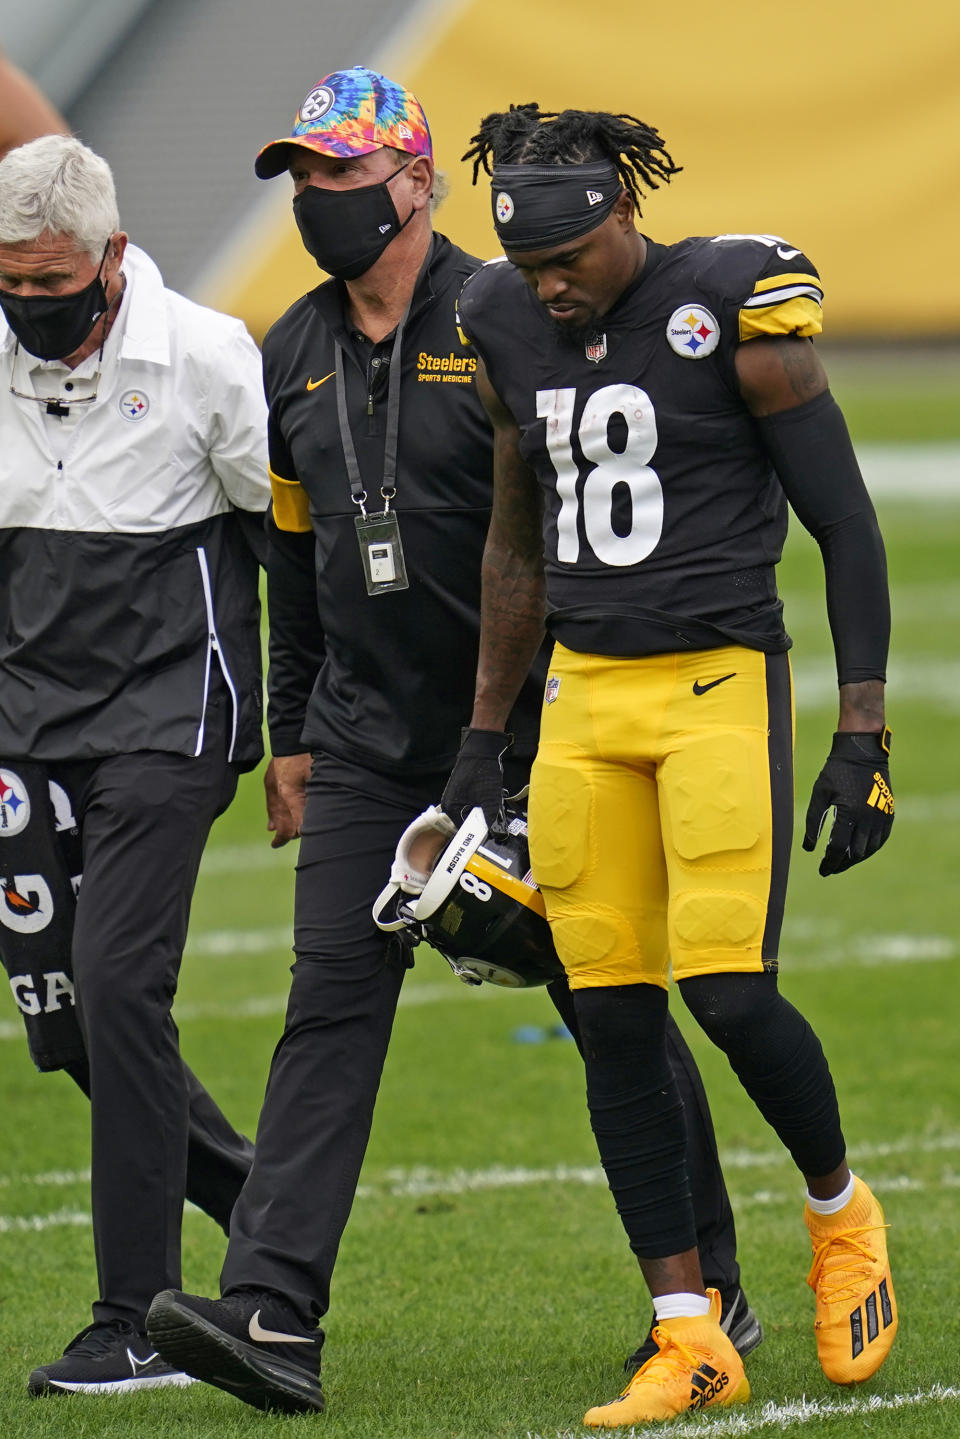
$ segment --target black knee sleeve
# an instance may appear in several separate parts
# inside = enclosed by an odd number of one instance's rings
[[[685,1004],[713,1043],[726,1053],[732,1069],[765,1118],[788,1149],[802,1174],[813,1177],[830,1174],[844,1159],[845,1149],[834,1085],[820,1042],[804,1017],[778,992],[776,974],[726,974],[697,976],[678,983]]]
[[[664,1036],[667,1001],[666,992],[650,984],[574,990],[574,1001],[583,1049],[590,1119],[607,1179],[632,1250],[640,1258],[659,1258],[695,1247],[696,1236],[685,1162],[685,1132],[682,1105],[667,1057]]]

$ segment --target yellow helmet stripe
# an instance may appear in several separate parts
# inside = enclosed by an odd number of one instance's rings
[[[511,875],[497,864],[487,860],[480,854],[474,853],[464,868],[500,891],[546,918],[544,902],[540,890]]]

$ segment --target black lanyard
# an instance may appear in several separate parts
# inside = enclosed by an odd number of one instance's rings
[[[386,426],[384,445],[383,476],[380,491],[387,512],[396,494],[397,459],[399,424],[402,338],[416,292],[433,250],[432,241],[417,276],[412,293],[395,333],[389,367]],[[367,497],[358,461],[347,409],[343,356],[343,347],[335,336],[335,379],[338,419],[341,442],[353,500],[360,508],[361,514],[366,515],[365,504]]]

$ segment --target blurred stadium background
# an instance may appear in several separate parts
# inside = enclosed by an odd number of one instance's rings
[[[485,256],[494,246],[485,190],[471,191],[468,169],[457,164],[480,115],[513,101],[629,111],[656,125],[685,173],[647,204],[649,227],[666,242],[689,234],[737,231],[783,233],[813,256],[827,280],[829,334],[835,339],[948,339],[960,336],[960,270],[953,253],[960,226],[960,10],[948,0],[921,0],[908,8],[870,5],[867,0],[810,0],[800,9],[753,0],[722,7],[709,0],[658,6],[615,0],[588,9],[580,0],[359,0],[348,5],[284,0],[46,0],[41,7],[0,0],[0,47],[35,78],[81,137],[109,159],[117,175],[122,215],[135,240],[155,255],[170,285],[242,314],[257,336],[317,275],[289,219],[289,193],[282,180],[266,185],[253,178],[252,158],[265,141],[286,133],[302,96],[326,71],[363,61],[397,75],[419,94],[433,127],[436,155],[453,182],[442,223],[462,244]]]
[[[782,1407],[750,1430],[899,1433],[895,1396],[918,1394],[914,1433],[958,1435],[957,1312],[942,1301],[960,1286],[955,1234],[960,1138],[960,1075],[956,1066],[960,769],[957,765],[960,445],[960,11],[946,0],[883,8],[864,0],[809,0],[803,8],[693,0],[681,6],[574,0],[269,0],[0,0],[0,49],[36,80],[78,134],[113,164],[124,226],[158,260],[169,285],[242,316],[256,336],[318,277],[291,221],[289,184],[257,182],[251,164],[260,145],[287,132],[301,98],[329,70],[365,62],[405,82],[422,98],[452,190],[437,224],[478,255],[495,252],[485,184],[474,191],[459,160],[481,114],[515,100],[629,111],[658,126],[684,174],[647,200],[644,226],[658,239],[728,231],[781,233],[815,259],[826,287],[824,354],[888,536],[895,625],[890,693],[898,824],[886,854],[824,890],[808,858],[795,853],[784,945],[785,989],[811,1016],[834,1063],[857,1164],[895,1214],[894,1249],[906,1321],[896,1353],[871,1390],[880,1406],[870,1414],[823,1383],[812,1369],[794,1178],[715,1054],[697,1038],[739,1219],[746,1283],[769,1331],[751,1371],[756,1394]],[[333,1422],[347,1436],[552,1433],[617,1384],[617,1358],[635,1343],[646,1308],[595,1160],[570,1046],[514,1043],[523,1027],[546,1040],[552,1018],[542,995],[469,994],[427,955],[408,979],[359,1200],[338,1271],[331,1341]],[[26,1370],[81,1323],[94,1286],[88,1233],[86,1110],[67,1081],[33,1074],[11,1002],[0,1015],[0,1103],[7,1121],[0,1175],[0,1391],[11,1435],[274,1433],[273,1426],[213,1392],[55,1414],[22,1398]],[[266,849],[256,775],[216,830],[202,872],[177,1012],[188,1057],[237,1121],[252,1131],[283,1006],[289,950],[292,852]],[[792,536],[782,572],[799,694],[798,798],[804,803],[836,711],[817,552],[802,533]],[[213,1292],[223,1238],[194,1213],[184,1227],[188,1284]],[[812,1407],[794,1421],[785,1407],[805,1392]]]

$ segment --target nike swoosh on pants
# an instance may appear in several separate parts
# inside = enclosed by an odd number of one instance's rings
[[[732,672],[719,678],[703,684],[698,681],[694,682],[692,688],[694,694],[699,695],[704,693],[731,678],[735,677],[736,672]]]

